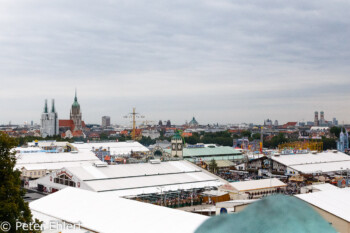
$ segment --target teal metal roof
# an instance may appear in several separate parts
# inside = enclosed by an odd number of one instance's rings
[[[253,203],[241,212],[234,214],[226,214],[217,216],[210,218],[199,227],[194,233],[236,233],[249,232],[272,233],[336,233],[335,229],[310,206],[295,197],[278,195],[274,195],[263,199]]]
[[[241,152],[231,147],[227,146],[222,146],[224,147],[217,147],[213,148],[209,147],[201,148],[184,148],[183,151],[183,157],[199,157],[208,156],[233,155],[241,155]],[[166,149],[164,150],[168,153],[171,153],[171,149]]]

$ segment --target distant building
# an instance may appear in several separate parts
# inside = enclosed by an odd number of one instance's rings
[[[334,117],[332,122],[334,126],[338,126],[338,120],[335,118]]]
[[[315,111],[314,116],[314,126],[319,126],[319,122],[318,113],[319,112]]]
[[[167,127],[171,127],[171,121],[169,119],[166,124]]]
[[[272,120],[268,119],[264,121],[264,126],[272,126]]]
[[[189,126],[194,127],[198,126],[199,124],[195,118],[194,116],[190,122],[189,121]]]
[[[345,129],[345,133],[344,134],[343,129],[341,129],[341,134],[340,132],[339,140],[337,142],[337,150],[341,152],[345,152],[348,148],[349,150],[349,136],[347,131]]]
[[[45,104],[44,111],[42,114],[41,119],[41,125],[40,132],[42,137],[52,136],[57,135],[59,134],[58,119],[58,115],[55,110],[54,100],[52,100],[52,107],[50,113],[48,110],[47,100],[45,100]]]
[[[80,105],[77,100],[77,93],[75,93],[75,96],[74,101],[71,108],[70,115],[70,120],[59,120],[59,129],[64,132],[60,135],[64,138],[81,137],[85,137],[85,136],[82,130],[85,128],[85,123],[82,119],[82,114],[80,110]]]
[[[102,119],[102,127],[109,127],[110,125],[110,117],[108,116],[103,116]]]
[[[275,119],[274,126],[278,126],[279,124],[277,119],[276,121]]]

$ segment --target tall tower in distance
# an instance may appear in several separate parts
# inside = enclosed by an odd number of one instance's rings
[[[110,125],[110,117],[108,116],[103,116],[102,119],[102,127],[109,127]]]
[[[75,90],[75,95],[74,102],[73,102],[70,114],[70,120],[72,120],[75,126],[74,130],[72,131],[78,131],[82,130],[82,115],[80,110],[80,106],[77,100],[77,93]]]
[[[41,117],[41,125],[40,132],[42,137],[53,136],[58,135],[59,133],[58,119],[58,115],[55,109],[55,103],[53,99],[52,102],[52,107],[50,112],[48,111],[48,107],[47,100],[45,100],[45,103],[44,110]]]
[[[320,114],[320,119],[319,123],[320,125],[324,125],[326,123],[325,120],[324,115],[324,111],[321,111]]]
[[[314,116],[314,126],[319,126],[319,122],[318,113],[319,112],[315,111]]]

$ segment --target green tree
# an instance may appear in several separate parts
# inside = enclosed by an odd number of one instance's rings
[[[323,150],[334,149],[336,149],[337,148],[336,141],[335,139],[330,138],[322,137],[323,146]]]
[[[216,173],[218,166],[215,160],[213,159],[212,159],[209,165],[209,169],[212,173]]]
[[[260,133],[256,133],[252,135],[252,139],[256,140],[260,140],[261,138],[261,134]]]
[[[339,127],[334,126],[330,129],[330,133],[334,135],[335,137],[339,138],[341,130],[341,128]]]
[[[248,130],[244,131],[241,132],[242,137],[246,137],[250,138],[251,136],[251,132]]]
[[[14,156],[14,152],[11,152],[11,149],[18,145],[18,141],[15,139],[10,137],[4,133],[0,132],[0,221],[4,222],[8,222],[11,226],[10,232],[27,232],[21,229],[15,230],[16,222],[20,222],[29,224],[33,221],[31,212],[27,203],[23,199],[25,192],[21,187],[20,172],[19,170],[14,170],[16,160]],[[38,231],[29,231],[32,232],[40,232]]]

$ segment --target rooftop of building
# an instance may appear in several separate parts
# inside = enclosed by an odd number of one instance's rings
[[[241,191],[239,192],[245,191],[249,191],[262,189],[279,187],[283,187],[288,186],[277,178],[271,178],[273,179],[268,179],[252,180],[248,181],[234,182],[227,184],[222,187],[220,187],[224,190]]]
[[[342,189],[336,189],[318,192],[303,194],[296,195],[296,197],[304,201],[325,211],[345,220],[350,223],[350,188],[344,188]]]
[[[218,147],[211,147],[191,148],[183,148],[183,157],[192,157],[211,156],[230,155],[239,155],[243,154],[239,151],[231,147],[227,146],[220,146]],[[171,153],[171,149],[166,149],[164,150],[168,153]]]
[[[147,233],[176,233],[180,232],[185,233],[193,233],[199,225],[205,221],[207,217],[178,210],[121,198],[104,193],[98,193],[69,187],[55,193],[30,203],[30,208],[34,217],[44,222],[45,229],[48,229],[49,220],[57,220],[69,223],[81,223],[81,227],[86,231],[102,232],[111,233],[117,232],[130,233],[140,232]]]

